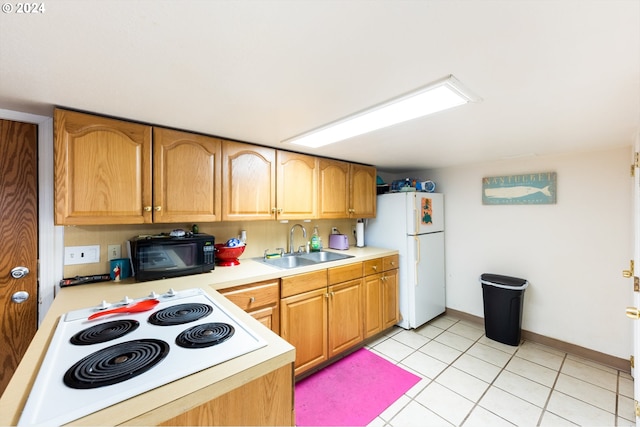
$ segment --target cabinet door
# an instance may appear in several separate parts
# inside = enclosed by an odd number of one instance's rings
[[[261,309],[246,312],[263,324],[265,326],[275,333],[279,335],[280,334],[279,325],[279,308],[277,305],[274,307],[265,307]]]
[[[363,329],[362,300],[362,278],[328,287],[329,289],[329,357],[332,357],[350,348],[364,340]]]
[[[383,316],[382,323],[383,330],[391,327],[400,321],[398,291],[399,293],[398,280],[398,269],[393,269],[383,273],[383,276],[381,284],[382,288],[382,309],[383,307],[382,316]]]
[[[382,331],[383,329],[383,304],[382,297],[383,293],[382,288],[382,274],[375,274],[364,277],[364,315],[365,337],[366,339]]]
[[[221,141],[210,137],[154,127],[153,135],[154,139],[153,146],[154,159],[153,174],[154,195],[153,214],[154,222],[164,223],[183,222],[212,222],[221,220]]]
[[[222,210],[222,220],[228,221],[239,220],[252,220],[275,219],[276,211],[276,166],[274,149],[229,141],[223,141],[222,150],[222,183],[223,187]]]
[[[318,159],[312,156],[277,150],[277,189],[276,193],[277,201],[277,219],[317,219],[318,177]]]
[[[60,225],[118,224],[152,223],[151,204],[152,200],[151,175],[151,127],[144,125],[64,110],[56,109],[54,113],[55,129],[54,148],[55,202],[55,224]]]
[[[328,359],[327,348],[327,295],[326,288],[320,289],[281,299],[281,320],[280,325],[281,337],[296,348],[295,373],[297,375],[323,362]]]
[[[327,159],[319,159],[319,205],[318,209],[320,218],[348,218],[350,206],[350,186],[349,177],[350,163]]]
[[[376,199],[377,195],[376,186],[376,171],[375,167],[361,165],[351,164],[350,185],[350,192],[351,198],[350,209],[350,216],[353,218],[372,218],[376,216]]]

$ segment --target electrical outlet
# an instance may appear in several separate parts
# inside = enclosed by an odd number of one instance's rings
[[[64,248],[64,265],[70,265],[83,264],[96,263],[100,262],[100,245],[92,245],[90,246],[73,246]]]
[[[121,258],[121,245],[108,245],[108,260],[116,259]]]

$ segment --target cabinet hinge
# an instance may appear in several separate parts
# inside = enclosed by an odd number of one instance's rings
[[[640,154],[639,152],[635,152],[633,156],[633,162],[630,168],[630,175],[633,177],[635,177],[635,172],[636,168],[640,167]]]
[[[631,355],[630,358],[630,366],[633,370],[635,364],[634,359],[634,355]]]
[[[635,412],[636,417],[640,417],[640,406],[637,401],[634,400]]]

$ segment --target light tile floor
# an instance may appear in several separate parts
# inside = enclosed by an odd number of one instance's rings
[[[439,317],[418,329],[409,331],[396,327],[384,336],[368,345],[368,349],[422,378],[418,383],[376,418],[369,426],[375,427],[436,426],[568,426],[572,425],[593,426],[634,426],[633,393],[633,380],[629,374],[552,348],[525,341],[518,347],[505,345],[486,338],[483,325],[469,322],[447,315]]]

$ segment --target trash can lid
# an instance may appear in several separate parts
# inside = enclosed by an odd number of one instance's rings
[[[501,275],[485,273],[480,276],[480,282],[484,285],[489,285],[498,287],[502,288],[511,289],[517,290],[524,289],[528,286],[528,281],[524,279],[513,277]]]

